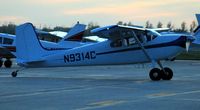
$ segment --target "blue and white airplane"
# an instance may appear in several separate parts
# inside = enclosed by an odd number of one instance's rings
[[[50,39],[61,37],[59,38],[62,39],[62,40],[57,43],[53,42],[46,41],[44,40],[40,40],[42,44],[45,48],[49,48],[54,49],[52,48],[66,49],[73,48],[77,46],[81,46],[87,43],[84,42],[80,42],[82,39],[84,31],[85,31],[86,25],[82,24],[76,24],[68,33],[54,32],[47,32],[36,30],[37,35],[41,35],[46,37]],[[16,36],[14,35],[2,33],[0,33],[0,68],[3,64],[6,68],[10,68],[12,65],[12,58],[16,58]],[[6,60],[4,61],[1,59],[5,58]],[[61,35],[61,34],[64,36],[58,36],[58,34]],[[86,42],[88,43],[90,42]]]
[[[31,23],[26,23],[17,27],[16,30],[17,39],[16,43],[17,53],[16,51],[17,61],[18,65],[25,67],[30,67],[34,68],[41,67],[48,67],[81,66],[108,65],[130,64],[151,62],[153,67],[149,73],[150,78],[155,81],[157,81],[161,79],[166,80],[171,80],[173,76],[173,71],[169,68],[162,65],[160,61],[163,60],[172,58],[176,56],[182,52],[189,47],[188,43],[196,40],[193,36],[181,34],[166,34],[162,35],[154,31],[139,28],[135,27],[116,25],[107,26],[102,28],[93,29],[92,32],[102,38],[107,39],[100,42],[93,43],[89,43],[82,46],[75,47],[70,49],[68,48],[62,49],[64,48],[46,48],[43,46],[38,38],[34,28]],[[17,71],[12,72],[12,76],[15,77],[20,70],[15,70]],[[159,68],[156,68],[156,63],[158,64]]]
[[[198,27],[195,29],[193,34],[196,38],[196,40],[192,43],[199,44],[200,42],[200,14],[196,14],[196,16],[198,23]]]
[[[14,53],[16,52],[15,41],[15,35],[8,34],[2,33],[0,33],[0,68],[3,64],[6,68],[10,68],[12,65],[12,61],[9,59],[15,58],[15,57]],[[7,60],[3,61],[4,57],[5,59]]]

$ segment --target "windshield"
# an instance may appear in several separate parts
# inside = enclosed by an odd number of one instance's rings
[[[146,32],[147,40],[150,41],[154,39],[159,36],[161,35],[157,32],[153,30],[146,30]]]

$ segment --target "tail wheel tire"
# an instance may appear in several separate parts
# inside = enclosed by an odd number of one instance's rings
[[[2,67],[3,63],[2,59],[1,61],[0,59],[0,67]]]
[[[4,62],[4,66],[7,68],[11,68],[12,64],[12,61],[11,60],[7,60]]]
[[[12,77],[17,77],[17,73],[18,72],[14,71],[11,73]]]
[[[155,81],[159,81],[161,78],[161,70],[157,68],[154,68],[150,71],[149,76],[151,79],[151,80]]]
[[[173,76],[173,71],[169,68],[165,67],[163,72],[163,70],[161,70],[162,75],[162,79],[165,80],[171,80]],[[164,73],[164,71],[165,71],[165,72]]]

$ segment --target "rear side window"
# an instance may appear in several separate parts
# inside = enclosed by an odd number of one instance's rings
[[[13,39],[5,38],[4,37],[3,44],[7,44],[11,45],[13,43]]]
[[[0,37],[0,44],[2,44],[2,37]]]

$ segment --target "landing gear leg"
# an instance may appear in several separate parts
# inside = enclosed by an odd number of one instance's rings
[[[170,68],[166,67],[162,70],[161,71],[162,75],[162,79],[165,80],[171,80],[173,77],[173,72]]]
[[[173,72],[170,68],[166,67],[163,67],[160,61],[157,61],[157,63],[161,69],[155,68],[154,68],[150,71],[149,75],[151,79],[151,80],[155,81],[159,81],[160,79],[167,80],[171,80],[173,76]]]
[[[160,66],[161,70],[162,79],[165,80],[171,80],[173,76],[173,71],[171,69],[167,67],[163,67],[160,61],[158,61],[158,65]]]

